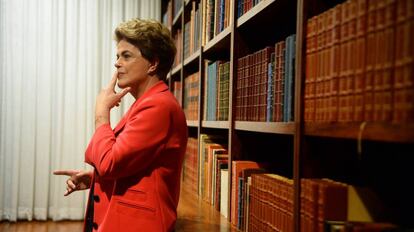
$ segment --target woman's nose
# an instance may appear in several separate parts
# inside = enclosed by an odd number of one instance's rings
[[[118,58],[115,62],[114,66],[117,68],[120,68],[121,66],[120,61],[119,63],[120,59]]]

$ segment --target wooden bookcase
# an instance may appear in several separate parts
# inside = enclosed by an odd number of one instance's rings
[[[195,117],[187,121],[190,136],[197,138],[203,133],[224,134],[228,139],[229,171],[233,160],[251,160],[270,163],[270,170],[275,173],[293,179],[294,186],[293,213],[293,231],[301,231],[301,179],[306,178],[328,178],[351,185],[360,186],[374,194],[376,201],[368,209],[372,215],[372,221],[390,222],[405,228],[413,228],[414,224],[410,217],[414,203],[414,193],[409,186],[414,173],[414,118],[410,118],[408,122],[378,121],[310,121],[305,120],[305,95],[307,68],[307,29],[308,20],[340,4],[345,4],[346,0],[261,0],[242,16],[237,17],[238,1],[231,1],[229,26],[204,44],[200,39],[189,56],[185,57],[183,49],[177,51],[182,54],[177,66],[173,67],[167,78],[171,89],[176,81],[182,82],[181,102],[184,102],[186,77],[198,71],[198,104]],[[272,122],[240,121],[236,120],[236,82],[238,59],[268,46],[274,46],[276,42],[283,40],[291,34],[296,34],[294,85],[293,92],[293,120],[286,122]],[[230,62],[229,97],[229,113],[227,121],[208,121],[203,118],[205,69],[205,60],[224,60]],[[193,6],[204,8],[202,0],[182,0],[180,9],[168,8],[168,0],[162,0],[162,16],[169,10],[177,14],[171,13],[169,26],[173,34],[182,33],[181,49],[185,47],[185,25],[190,19]],[[403,2],[403,0],[389,0],[381,2]],[[231,187],[231,177],[229,173],[229,190]],[[203,23],[201,19],[198,26],[202,29]],[[414,72],[409,72],[413,82]],[[368,4],[377,0],[367,0]]]

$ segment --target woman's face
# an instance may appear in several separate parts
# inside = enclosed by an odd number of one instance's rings
[[[140,50],[132,44],[131,44],[124,40],[121,40],[117,46],[117,60],[115,64],[118,74],[118,84],[117,82],[119,88],[125,88],[127,87],[138,88],[141,83],[144,83],[148,76],[148,71],[150,66],[150,62],[142,56]]]

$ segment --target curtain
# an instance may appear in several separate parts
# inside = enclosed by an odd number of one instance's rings
[[[8,220],[29,219],[44,220],[83,219],[88,191],[76,192],[64,198],[66,177],[52,175],[53,170],[62,169],[90,169],[84,162],[84,151],[94,131],[94,112],[95,98],[102,87],[106,85],[115,70],[116,44],[113,39],[113,31],[120,22],[134,17],[160,19],[161,0],[0,0],[0,179],[0,220]],[[111,125],[115,126],[134,99],[128,96],[123,101],[120,107],[113,109],[111,113]]]

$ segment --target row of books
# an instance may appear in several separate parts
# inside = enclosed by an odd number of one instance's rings
[[[261,179],[250,181],[248,186],[248,177],[254,174],[262,173],[266,173],[267,164],[246,160],[242,160],[232,161],[231,171],[228,168],[228,163],[227,136],[215,135],[201,134],[199,140],[199,145],[197,138],[189,138],[187,148],[187,153],[184,161],[183,176],[184,185],[189,186],[190,190],[217,210],[234,225],[241,229],[247,229],[247,222],[250,218],[254,228],[255,223],[255,218],[259,218],[263,219],[263,215],[261,216],[255,214],[257,209],[253,210],[253,216],[249,217],[249,211],[250,205],[257,205],[264,200],[260,197],[266,196],[272,203],[278,196],[269,196],[264,193],[258,193],[263,190],[257,187],[257,183],[261,183]],[[286,225],[293,223],[287,223],[293,219],[287,217],[283,220]],[[249,194],[249,185],[253,186],[252,193]],[[293,197],[290,197],[289,203],[291,206]],[[229,186],[229,174],[231,178],[231,186]],[[252,201],[250,196],[251,194],[255,197]],[[273,173],[266,176],[274,177]],[[227,207],[230,200],[230,209]],[[200,153],[198,155],[198,145],[199,149]],[[289,213],[291,218],[293,213]],[[274,188],[279,190],[283,188]],[[293,187],[290,192],[293,192]]]
[[[193,137],[189,137],[188,139],[186,152],[185,157],[183,164],[182,174],[184,183],[185,184],[187,189],[191,191],[193,194],[198,195],[198,143],[198,139]]]
[[[228,120],[229,108],[229,76],[230,62],[222,61],[218,61],[212,62],[206,61],[204,89],[206,90],[204,93],[204,100],[205,102],[203,112],[204,119],[208,121],[224,121]]]
[[[181,29],[177,29],[176,33],[174,34],[173,35],[174,40],[177,51],[175,55],[174,61],[173,64],[173,68],[177,67],[176,66],[181,64],[182,54],[182,53],[178,51],[181,51],[182,49],[182,36]]]
[[[306,71],[304,101],[304,121],[338,121],[342,122],[357,121],[377,121],[401,123],[414,121],[414,47],[412,41],[414,41],[414,9],[412,1],[408,0],[349,0],[337,5],[321,14],[308,19],[306,37]]]
[[[390,222],[375,222],[375,218],[380,213],[373,210],[383,207],[374,192],[368,188],[355,186],[327,179],[301,179],[301,193],[300,197],[301,201],[300,220],[302,232],[328,232],[332,231],[345,232],[357,231],[372,232],[380,232],[403,231],[406,230]]]
[[[172,91],[173,93],[173,94],[176,98],[179,104],[182,106],[182,82],[180,81],[175,81],[174,80],[172,88],[173,87]]]
[[[324,231],[324,223],[326,220],[345,221],[347,220],[348,208],[348,185],[328,179],[301,179],[301,215],[300,219],[302,232],[313,231]]]
[[[274,47],[267,47],[249,55],[239,58],[237,70],[236,91],[236,120],[241,121],[282,121],[286,122],[293,121],[294,97],[294,74],[295,44],[296,36],[294,34],[281,41],[277,42]],[[230,62],[218,60],[216,61],[205,61],[204,99],[203,119],[209,121],[224,121],[228,120],[229,108],[229,88]],[[197,120],[198,98],[199,93],[198,86],[199,77],[198,72],[185,78],[184,99],[184,104],[188,120]]]
[[[400,123],[414,121],[414,50],[411,42],[414,36],[414,16],[411,0],[349,0],[307,20],[306,41],[306,67],[304,101],[304,120],[309,122],[316,121],[344,122],[357,121],[384,121]],[[277,43],[274,48],[266,48],[238,59],[236,103],[236,121],[279,121],[288,122],[293,120],[293,102],[295,39],[293,35]],[[228,113],[216,111],[213,115],[203,118],[209,120],[227,120]],[[227,1],[212,1],[216,10],[223,14],[221,4],[226,8]],[[217,98],[223,107],[228,105],[228,97]],[[193,3],[192,17],[197,12],[195,3]],[[210,108],[215,104],[208,100]],[[208,69],[215,68],[213,63]],[[187,42],[188,46],[195,43]],[[194,19],[189,22],[198,22]]]
[[[228,120],[229,108],[229,72],[230,62],[219,61],[211,62],[206,61],[204,88],[204,100],[205,102],[203,112],[203,119],[210,121],[224,121]],[[188,120],[198,120],[198,105],[199,90],[198,86],[199,80],[199,71],[190,75],[185,78],[184,105],[184,111]],[[182,85],[180,81],[173,81],[173,93],[181,104],[181,87]]]
[[[185,88],[184,95],[184,106],[183,106],[187,121],[188,120],[198,120],[198,109],[199,105],[198,101],[199,95],[199,72],[196,72],[186,77],[184,83]]]
[[[194,1],[192,1],[192,6],[190,14],[190,20],[188,21],[184,24],[184,59],[185,59],[198,50],[199,50],[200,46],[200,32],[201,30],[200,25],[201,15],[200,10],[201,6],[201,2],[198,3],[198,4]]]
[[[166,8],[161,17],[161,22],[168,27],[171,28],[173,23],[174,18],[177,17],[178,14],[181,8],[182,8],[183,2],[182,0],[168,0],[168,2],[166,6]]]
[[[215,190],[213,194],[213,190],[212,184],[214,179],[216,180],[218,174],[217,169],[213,170],[213,166],[216,167],[220,167],[220,162],[227,163],[228,159],[227,146],[227,136],[213,135],[201,134],[199,140],[200,152],[198,155],[199,157],[197,167],[199,171],[198,182],[198,195],[204,200],[214,206],[217,204],[213,204],[214,200],[212,199],[218,199],[218,195],[212,196],[219,193]],[[217,189],[219,188],[219,183],[216,183],[214,188]],[[221,158],[217,158],[218,154],[222,156]],[[215,172],[215,176],[211,175]]]
[[[183,181],[186,186],[191,186],[189,189],[202,199],[212,205],[217,210],[226,217],[228,216],[227,205],[229,188],[228,183],[228,162],[227,139],[225,136],[201,134],[200,137],[200,142],[195,138],[190,138],[188,143],[186,156],[184,161],[183,176]],[[198,147],[201,147],[198,154]]]
[[[263,0],[238,0],[237,3],[237,18],[241,17],[241,16],[247,12],[260,2]]]
[[[292,179],[269,172],[269,164],[246,160],[232,161],[230,170],[228,164],[229,160],[227,146],[227,136],[201,134],[200,139],[194,138],[189,139],[186,158],[184,162],[183,175],[184,184],[202,199],[211,205],[230,221],[237,228],[242,231],[293,231],[293,210],[294,188]],[[378,228],[372,231],[383,231],[392,224],[374,222],[376,217],[374,208],[381,207],[381,204],[371,189],[351,185],[324,178],[302,178],[300,198],[301,203],[300,214],[301,232],[315,232],[332,231],[333,223],[342,223],[343,231],[371,231],[365,228]],[[226,208],[230,200],[230,209]],[[369,199],[368,203],[363,199]]]
[[[249,55],[239,58],[237,63],[236,96],[236,120],[241,121],[281,121],[286,122],[293,121],[294,109],[294,88],[296,35],[292,34],[282,41],[278,41],[274,47],[267,47]]]
[[[246,186],[249,198],[245,203],[246,205],[246,209],[245,213],[248,218],[243,231],[280,231],[293,232],[293,203],[294,195],[293,180],[276,174],[263,173],[261,174],[252,174],[248,179]]]
[[[377,197],[370,189],[351,185],[325,178],[317,178],[313,179],[303,178],[301,181],[301,188],[300,199],[301,203],[300,212],[300,232],[365,231],[403,231],[403,229],[389,222],[375,222],[375,217],[378,212],[374,212],[374,208],[381,207],[381,203],[376,199]],[[241,211],[247,217],[239,227],[243,231],[293,231],[293,205],[294,193],[293,180],[279,175],[259,172],[257,173],[245,174],[245,189],[242,189],[248,197],[244,201],[245,209]]]
[[[232,167],[231,174],[232,172],[231,181],[231,215],[230,222],[238,228],[238,229],[243,230],[246,228],[246,221],[249,217],[248,209],[249,209],[252,202],[251,201],[249,205],[249,199],[252,199],[247,187],[248,177],[254,173],[264,173],[265,171],[264,167],[267,165],[253,161],[247,160],[241,160],[237,161],[232,161]]]
[[[162,22],[165,26],[170,27],[171,27],[173,20],[172,3],[172,1],[168,1],[165,12],[163,12],[162,18]]]
[[[191,4],[190,19],[184,23],[184,38],[183,49],[184,59],[200,49],[200,40],[202,40],[202,45],[204,45],[230,25],[230,12],[232,1],[228,0],[201,0],[197,5],[196,1],[192,1]],[[163,23],[169,26],[172,24],[171,1],[168,2],[166,13],[163,14],[162,19]],[[181,33],[181,28],[178,28],[173,35],[178,52],[181,50],[183,39]],[[181,57],[179,53],[177,53],[173,67],[181,63]],[[174,1],[175,7],[182,7],[177,3],[182,1]],[[174,15],[177,13],[174,7]],[[205,7],[201,7],[202,4]],[[203,34],[200,34],[202,30]]]
[[[202,45],[208,44],[206,43],[211,40],[230,25],[231,20],[231,16],[230,14],[233,1],[229,0],[202,0],[203,10],[202,15],[203,13],[202,27],[203,31],[202,38]]]

